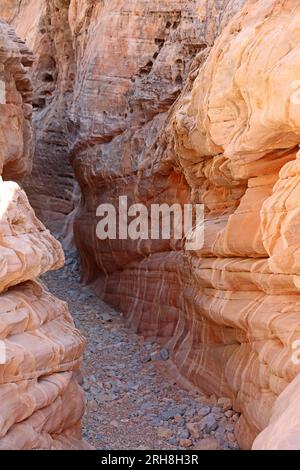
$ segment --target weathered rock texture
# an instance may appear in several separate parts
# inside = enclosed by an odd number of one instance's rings
[[[15,182],[3,182],[1,177],[0,186],[0,338],[1,342],[0,387],[0,449],[57,449],[86,447],[81,441],[80,420],[84,410],[83,394],[76,380],[84,344],[83,338],[75,328],[66,303],[57,299],[47,291],[36,278],[48,270],[60,268],[65,260],[60,245],[36,217],[23,190]],[[18,39],[6,23],[0,20],[0,135],[1,143],[0,164],[2,177],[21,179],[31,169],[32,143],[31,115],[32,111],[32,87],[25,67],[31,65],[33,57],[23,42]]]
[[[128,140],[142,124],[149,122],[158,114],[162,115],[152,133],[156,133],[163,126],[164,114],[180,93],[192,60],[197,53],[212,44],[222,25],[244,0],[214,0],[207,3],[193,0],[141,0],[137,1],[112,0],[0,0],[0,15],[13,26],[17,33],[34,52],[36,58],[31,74],[34,86],[34,107],[33,120],[36,133],[36,141],[32,175],[24,184],[30,201],[40,219],[55,231],[62,231],[66,223],[66,215],[73,210],[76,199],[76,186],[68,157],[70,148],[88,148],[96,144],[107,143],[124,132]]]
[[[128,323],[144,335],[158,337],[167,344],[178,370],[207,393],[230,396],[242,414],[236,430],[242,447],[250,448],[254,439],[269,424],[277,398],[299,373],[299,365],[292,363],[293,341],[299,338],[300,328],[298,265],[299,236],[297,230],[299,213],[297,199],[298,165],[296,156],[300,137],[298,120],[297,83],[300,1],[250,1],[227,26],[218,18],[220,26],[216,29],[211,1],[208,18],[203,7],[207,2],[180,2],[182,10],[177,22],[166,16],[159,2],[163,28],[155,30],[160,20],[150,21],[151,27],[138,28],[148,2],[135,2],[135,10],[127,17],[122,16],[122,28],[118,26],[120,2],[105,3],[98,20],[101,27],[91,26],[92,36],[82,43],[81,73],[77,76],[73,106],[77,127],[71,154],[76,176],[81,185],[82,201],[75,221],[75,234],[81,254],[86,281],[94,281],[107,300],[126,312]],[[127,194],[130,203],[201,202],[206,206],[205,247],[196,253],[187,252],[171,241],[115,241],[101,242],[96,239],[96,208],[100,202],[117,202],[117,196]],[[294,436],[295,428],[283,414],[280,436],[286,435],[284,446],[290,447],[288,435]],[[209,54],[206,46],[213,44],[214,34],[207,38],[206,31],[218,32],[225,26]],[[181,82],[185,84],[181,97],[172,105],[179,92]],[[127,45],[128,31],[134,39]],[[259,446],[268,445],[262,436]]]
[[[126,313],[128,323],[145,336],[153,336],[166,343],[178,371],[207,393],[230,396],[241,415],[236,431],[242,447],[250,447],[255,437],[266,428],[254,444],[256,448],[300,447],[297,404],[294,400],[285,412],[285,403],[296,394],[299,368],[292,360],[293,344],[300,334],[299,255],[299,153],[300,132],[299,113],[299,36],[300,2],[296,0],[179,1],[131,0],[98,1],[90,0],[17,2],[19,10],[2,0],[5,13],[23,37],[27,37],[38,57],[34,70],[37,139],[35,182],[30,196],[41,213],[65,214],[72,205],[66,196],[66,206],[57,210],[63,199],[57,185],[66,188],[66,154],[70,156],[81,191],[81,202],[71,218],[75,218],[75,235],[81,256],[85,282],[94,282],[99,293]],[[182,244],[171,241],[99,241],[96,236],[96,208],[101,203],[117,202],[119,195],[128,195],[128,203],[194,202],[205,203],[205,246],[197,252],[187,252]],[[28,17],[37,8],[34,24]]]
[[[0,15],[9,22],[34,53],[35,59],[31,72],[34,92],[33,99],[33,121],[35,132],[35,149],[32,173],[23,183],[30,201],[34,208],[38,217],[51,229],[57,232],[62,232],[65,222],[66,215],[70,213],[74,207],[74,202],[72,197],[74,182],[73,173],[68,158],[67,130],[68,126],[68,112],[72,98],[75,61],[71,33],[68,21],[68,15],[69,1],[61,0],[26,0],[22,1],[0,0]]]

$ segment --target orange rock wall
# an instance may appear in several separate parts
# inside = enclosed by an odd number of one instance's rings
[[[25,9],[20,16],[6,0],[2,0],[5,13],[22,37],[27,37],[39,59],[32,71],[35,84],[36,125],[39,133],[35,173],[42,175],[41,168],[47,168],[47,175],[64,185],[66,157],[70,158],[81,192],[81,200],[72,216],[75,221],[75,236],[82,260],[84,281],[93,283],[101,296],[125,312],[129,324],[145,336],[158,338],[167,345],[178,371],[205,392],[230,396],[242,414],[236,430],[242,447],[260,448],[298,447],[298,408],[294,398],[300,366],[292,362],[294,342],[300,335],[299,294],[298,176],[299,172],[299,30],[300,4],[299,0],[167,1],[115,1],[73,0],[66,2],[21,2]],[[99,241],[96,236],[96,209],[100,203],[117,203],[118,195],[128,195],[128,203],[205,203],[205,245],[200,251],[190,252],[174,241]],[[63,210],[57,209],[61,193],[54,185],[49,198],[50,179],[40,176],[40,186],[33,189],[31,199],[42,214],[67,213],[70,208],[68,197]],[[27,16],[36,3],[41,20],[31,25]],[[52,147],[52,138],[62,143],[56,154],[44,151],[46,141]],[[48,49],[55,61],[46,62]],[[294,401],[285,412],[285,404],[289,398]],[[45,28],[45,17],[52,23]]]
[[[288,385],[298,376],[299,365],[292,362],[294,341],[299,339],[300,329],[297,254],[299,248],[297,194],[297,155],[299,139],[297,97],[298,17],[300,2],[250,1],[223,30],[210,52],[204,47],[197,53],[180,96],[166,114],[158,114],[133,134],[126,131],[107,142],[82,150],[77,143],[72,154],[73,164],[83,195],[75,226],[76,239],[81,253],[86,281],[95,281],[99,294],[104,292],[105,298],[126,313],[128,323],[145,336],[158,338],[167,344],[178,371],[205,392],[230,396],[242,414],[236,429],[241,446],[249,449],[258,433],[269,426],[272,437],[272,410]],[[104,243],[96,239],[95,228],[97,220],[92,217],[99,202],[116,202],[120,194],[127,194],[130,202],[203,202],[206,208],[205,245],[201,251],[190,253],[172,242],[149,242],[111,241]],[[261,436],[255,444],[256,448],[278,446],[289,447],[297,434],[297,422],[291,424],[284,415],[280,419],[285,423],[285,438],[269,443]],[[139,92],[139,81],[135,82],[135,97]],[[149,82],[142,80],[144,93]]]
[[[55,298],[38,280],[39,276],[50,270],[60,268],[64,261],[64,255],[60,245],[36,217],[23,190],[14,182],[1,179],[20,179],[30,171],[33,145],[31,117],[32,113],[32,88],[27,69],[32,63],[33,57],[23,42],[17,38],[12,29],[1,20],[0,25],[0,138],[1,142],[0,163],[1,172],[0,183],[0,370],[0,450],[86,448],[81,436],[80,422],[84,409],[83,393],[77,380],[84,344],[83,338],[75,327],[66,303]]]

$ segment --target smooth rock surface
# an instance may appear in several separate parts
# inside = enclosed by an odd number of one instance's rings
[[[291,423],[290,413],[297,417],[295,402],[284,412],[281,400],[298,379],[299,364],[292,361],[294,341],[300,338],[299,296],[299,145],[300,141],[299,104],[299,34],[300,4],[298,0],[198,1],[89,1],[21,2],[32,14],[34,2],[40,18],[51,18],[51,28],[43,27],[43,20],[32,25],[28,15],[20,15],[4,0],[6,15],[31,43],[39,58],[33,72],[37,92],[35,99],[39,144],[34,175],[42,175],[41,168],[47,168],[47,176],[31,191],[31,200],[45,219],[53,212],[59,225],[67,212],[80,200],[70,220],[75,220],[75,236],[83,267],[83,280],[94,284],[98,293],[126,314],[127,324],[149,339],[156,338],[167,351],[178,373],[209,395],[229,398],[240,415],[234,430],[243,448],[250,448],[259,433],[266,429],[254,444],[256,448],[297,447],[299,431],[296,417]],[[200,203],[205,204],[205,245],[191,253],[173,240],[116,240],[100,241],[96,236],[96,209],[101,202],[117,204],[119,195],[128,195],[128,203]],[[81,194],[72,198],[72,180],[65,164],[67,155],[71,160]],[[51,158],[45,159],[48,141],[51,145]],[[272,431],[280,423],[280,434]]]

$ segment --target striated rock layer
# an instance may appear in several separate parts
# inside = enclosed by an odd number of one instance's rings
[[[83,338],[75,327],[66,303],[55,298],[36,278],[49,270],[61,267],[65,259],[60,245],[36,217],[23,190],[15,182],[3,182],[1,177],[0,186],[0,411],[0,450],[86,448],[81,438],[80,420],[84,410],[83,394],[77,380],[84,344]],[[6,23],[0,20],[0,138],[1,142],[0,167],[3,178],[21,178],[31,169],[32,143],[31,115],[32,111],[32,89],[26,68],[32,64],[33,56]]]
[[[72,195],[74,188],[74,181],[72,169],[67,157],[68,153],[67,131],[68,127],[68,112],[72,99],[73,83],[75,75],[75,63],[71,32],[68,23],[68,15],[69,1],[61,0],[23,0],[15,2],[11,0],[0,0],[0,16],[10,23],[17,33],[26,43],[34,53],[35,60],[30,73],[33,85],[33,124],[35,132],[35,147],[32,172],[23,182],[28,197],[38,216],[48,228],[56,232],[62,232],[66,216],[75,207]]]
[[[45,220],[50,216],[60,223],[79,196],[71,197],[73,183],[67,169],[66,156],[70,157],[81,192],[80,203],[68,220],[68,228],[75,218],[75,238],[81,255],[84,281],[94,283],[99,294],[125,312],[128,324],[147,337],[158,338],[167,345],[178,371],[205,392],[231,397],[241,417],[235,431],[243,448],[250,448],[255,438],[254,448],[300,448],[297,404],[295,399],[300,364],[294,358],[300,333],[298,201],[300,124],[299,119],[299,36],[300,2],[296,0],[200,0],[170,1],[142,0],[122,1],[70,0],[11,2],[1,0],[3,14],[29,42],[38,58],[32,73],[36,89],[34,99],[38,140],[30,198]],[[205,207],[205,242],[202,249],[194,252],[185,249],[184,243],[173,240],[98,240],[96,236],[96,209],[100,203],[118,204],[119,195],[128,196],[128,203],[203,203]]]
[[[82,198],[75,222],[75,233],[82,260],[85,281],[94,281],[99,294],[126,313],[128,324],[147,337],[158,338],[166,344],[179,372],[205,392],[230,396],[241,415],[236,431],[241,446],[249,449],[258,433],[267,428],[256,442],[255,448],[300,446],[296,419],[291,422],[281,403],[284,391],[297,377],[299,366],[292,358],[300,330],[298,253],[300,242],[298,232],[298,146],[300,139],[298,120],[298,62],[300,1],[259,0],[221,5],[218,15],[213,1],[205,11],[206,2],[186,2],[178,20],[164,22],[164,31],[136,27],[146,2],[136,2],[128,20],[123,19],[121,33],[135,31],[149,54],[142,69],[136,72],[136,48],[123,49],[123,43],[117,34],[111,35],[112,20],[117,21],[121,2],[104,2],[99,19],[99,29],[94,25],[92,38],[99,46],[90,48],[87,56],[82,42],[82,73],[77,76],[73,107],[78,123],[71,155],[76,176],[81,186]],[[118,195],[128,195],[128,203],[196,202],[205,204],[205,245],[196,252],[185,251],[183,244],[167,241],[97,240],[95,210],[102,201],[117,204]],[[182,78],[182,92],[171,93],[179,83],[179,72]],[[240,10],[230,22],[225,24],[236,10]],[[272,432],[280,422],[280,432]],[[220,33],[210,51],[215,35]],[[120,89],[120,76],[125,78]],[[214,31],[208,39],[206,31]],[[128,88],[128,75],[132,83]]]
[[[75,154],[99,144],[108,144],[118,136],[124,135],[126,142],[132,139],[137,129],[161,114],[154,130],[155,135],[163,127],[164,116],[181,91],[191,63],[198,52],[213,44],[215,37],[229,17],[245,0],[211,0],[207,2],[195,0],[112,0],[0,0],[0,15],[13,26],[17,33],[34,52],[36,58],[31,74],[34,86],[33,103],[34,107],[33,120],[36,133],[36,142],[32,176],[25,181],[26,192],[37,214],[46,225],[55,231],[62,231],[66,216],[72,211],[77,200],[76,185],[68,158],[70,150],[74,149]]]

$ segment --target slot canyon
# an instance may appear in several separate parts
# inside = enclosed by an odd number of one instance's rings
[[[0,354],[4,347],[5,359],[0,365],[0,449],[107,449],[115,447],[149,449],[300,449],[300,407],[297,402],[300,385],[300,299],[300,0],[0,0],[0,252]],[[118,207],[119,196],[126,196],[129,204],[205,205],[203,248],[188,250],[185,239],[101,239],[97,238],[97,209],[101,203]]]

